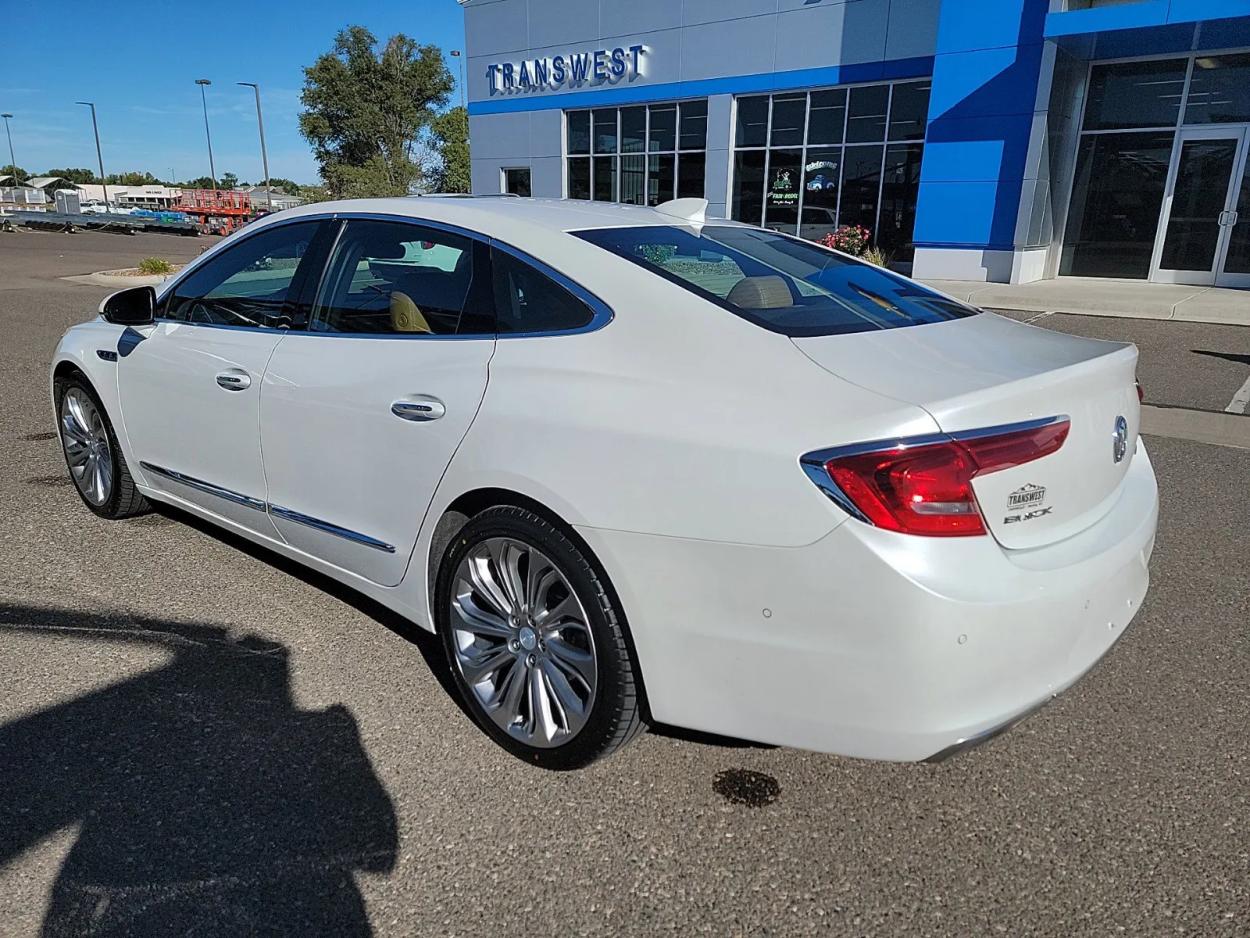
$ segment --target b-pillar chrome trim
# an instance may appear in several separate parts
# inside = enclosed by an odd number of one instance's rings
[[[143,461],[139,464],[143,469],[194,489],[255,510],[268,513],[272,516],[303,525],[387,553],[395,553],[396,548],[388,543],[342,527],[205,481],[176,471]]]

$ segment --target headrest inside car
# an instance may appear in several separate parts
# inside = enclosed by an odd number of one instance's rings
[[[754,310],[787,308],[793,305],[793,299],[788,286],[782,277],[774,275],[744,277],[730,291],[726,297],[726,301],[741,308]]]

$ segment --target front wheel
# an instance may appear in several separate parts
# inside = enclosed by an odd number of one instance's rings
[[[588,556],[567,535],[535,513],[516,507],[497,507],[471,518],[444,553],[435,592],[436,613],[452,673],[466,704],[483,730],[508,751],[534,765],[561,770],[580,768],[619,749],[635,736],[643,726],[636,671],[624,634],[624,618]]]
[[[137,489],[129,473],[112,425],[95,391],[84,378],[73,375],[66,378],[58,378],[54,385],[54,397],[57,411],[59,435],[68,470],[77,492],[87,507],[97,515],[110,519],[121,519],[149,511],[148,502]]]

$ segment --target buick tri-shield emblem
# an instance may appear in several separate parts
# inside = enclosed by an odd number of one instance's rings
[[[1121,462],[1125,457],[1127,450],[1128,427],[1125,417],[1121,415],[1116,417],[1113,441],[1113,461],[1117,463]]]

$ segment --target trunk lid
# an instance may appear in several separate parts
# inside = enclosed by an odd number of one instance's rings
[[[1070,537],[1101,519],[1112,506],[1134,455],[1141,416],[1135,377],[1137,351],[1134,345],[1077,337],[1022,324],[988,313],[959,320],[858,334],[797,338],[791,340],[810,359],[833,374],[875,392],[925,408],[943,431],[951,434],[1066,415],[1072,428],[1059,451],[1026,464],[973,478],[973,488],[988,530],[1005,549],[1035,548]]]

